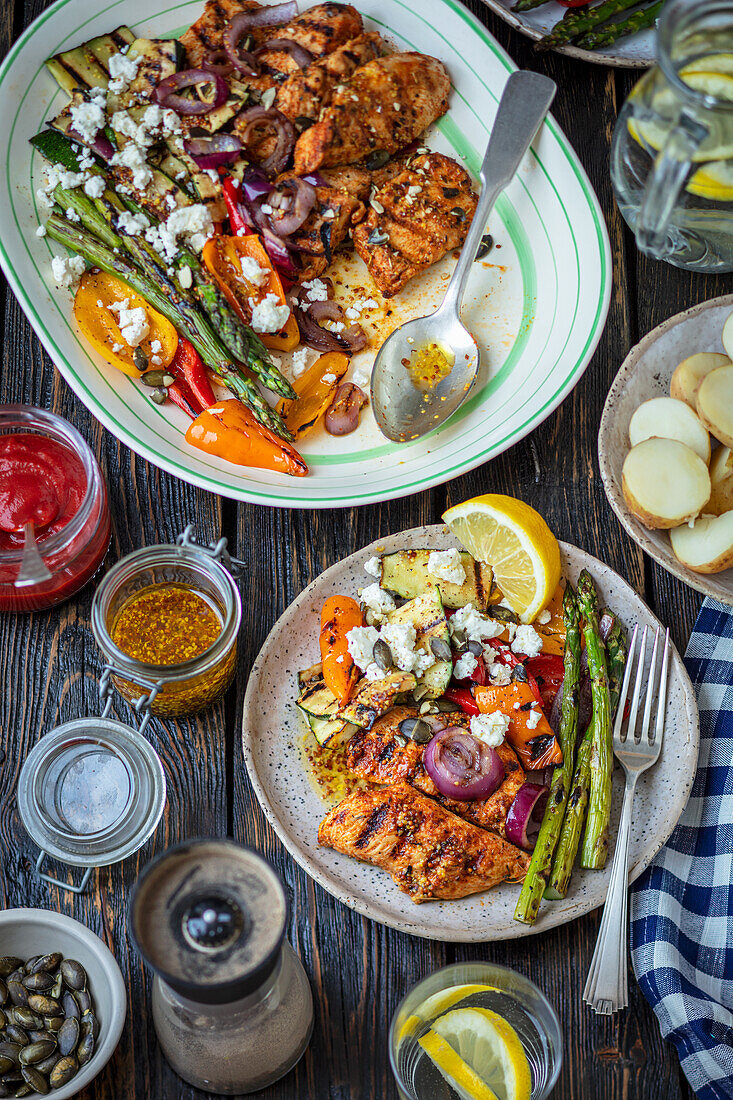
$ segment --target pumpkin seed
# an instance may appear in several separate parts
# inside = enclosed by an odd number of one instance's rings
[[[373,151],[366,160],[365,165],[368,171],[373,171],[382,167],[386,164],[389,159],[390,155],[388,151],[383,149],[379,149]]]
[[[80,1018],[81,1014],[78,1004],[74,996],[71,992],[68,991],[63,994],[62,1003],[63,1010],[66,1017]]]
[[[8,1019],[6,1012],[2,1009],[0,1009],[0,1029],[1,1031],[6,1025],[7,1027]]]
[[[10,956],[0,957],[0,977],[5,978],[9,977],[16,969],[22,965],[22,960],[16,957]]]
[[[90,994],[85,988],[76,992],[76,999],[82,1014],[92,1008],[92,1002]]]
[[[517,682],[528,682],[528,676],[526,670],[522,664],[517,664],[512,670],[511,679]]]
[[[47,1095],[50,1091],[50,1087],[49,1083],[43,1075],[34,1068],[30,1066],[24,1066],[21,1071],[25,1082],[33,1089],[42,1095]]]
[[[82,1033],[90,1032],[95,1040],[97,1039],[99,1032],[99,1022],[93,1010],[88,1010],[82,1015],[81,1027]]]
[[[166,389],[162,386],[151,389],[149,396],[154,403],[161,405],[165,403],[168,395]]]
[[[29,958],[21,968],[24,975],[27,975],[31,973],[31,968],[43,957],[39,955]]]
[[[51,1055],[42,1061],[36,1064],[35,1067],[39,1072],[47,1075],[51,1072],[59,1060],[60,1056],[56,1049]]]
[[[418,703],[428,694],[429,688],[423,684],[418,684],[416,687],[412,689],[412,696],[415,702]]]
[[[58,1040],[58,1049],[63,1056],[67,1056],[73,1053],[79,1040],[80,1034],[80,1025],[78,1019],[71,1017],[66,1020],[57,1034]]]
[[[460,706],[452,701],[447,699],[439,699],[436,704],[440,712],[445,713],[453,713],[460,710]]]
[[[394,662],[392,652],[388,644],[382,638],[378,638],[374,645],[372,653],[375,662],[381,670],[388,672],[392,667]]]
[[[80,1064],[76,1057],[72,1056],[62,1057],[51,1072],[49,1080],[52,1088],[60,1088],[69,1082],[75,1075],[78,1072]]]
[[[15,1064],[12,1059],[11,1059],[6,1056],[0,1056],[0,1074],[3,1074],[11,1070]]]
[[[141,377],[141,380],[144,385],[151,387],[161,387],[164,383],[165,371],[158,369],[146,371]]]
[[[457,628],[453,631],[452,636],[453,641],[456,647],[466,644],[467,637],[465,631],[459,628]]]
[[[31,1086],[27,1084],[24,1084],[14,1092],[13,1095],[15,1098],[19,1098],[28,1096],[31,1094],[32,1090]]]
[[[33,1065],[46,1059],[56,1050],[56,1042],[49,1040],[42,1040],[24,1047],[21,1052],[19,1058],[21,1065]]]
[[[297,116],[294,121],[297,130],[300,133],[309,128],[313,125],[314,120],[307,116]]]
[[[489,253],[493,247],[494,241],[491,234],[485,234],[482,239],[475,256],[475,260],[481,259]]]
[[[402,734],[419,744],[426,743],[431,740],[433,735],[429,724],[422,719],[412,717],[404,720],[400,723],[399,728]]]
[[[14,1023],[26,1029],[33,1028],[41,1028],[43,1023],[42,1019],[28,1007],[24,1006],[17,1006],[12,1009],[8,1015]]]
[[[52,953],[38,957],[35,962],[32,968],[26,963],[26,968],[29,974],[39,971],[47,971],[52,974],[57,970],[63,958],[60,953]]]
[[[28,994],[21,982],[9,978],[7,982],[7,988],[10,999],[15,1006],[26,1006],[28,1003]]]
[[[491,617],[497,621],[517,624],[519,622],[518,617],[511,609],[503,606],[496,605],[491,607],[490,612]]]
[[[466,219],[466,212],[461,206],[456,206],[450,210],[450,213],[457,218],[459,222],[463,223]]]
[[[92,1034],[86,1034],[81,1039],[76,1050],[76,1057],[80,1066],[85,1065],[91,1058],[94,1051],[95,1042]]]
[[[45,1016],[43,1019],[43,1023],[46,1029],[51,1032],[57,1032],[63,1024],[63,1017],[60,1015],[55,1017]]]
[[[64,1012],[58,1001],[44,994],[39,994],[31,993],[28,997],[28,1007],[44,1016],[53,1017],[61,1016]]]
[[[55,983],[55,979],[52,975],[45,971],[37,971],[24,978],[22,983],[25,988],[32,992],[45,993],[50,991]]]
[[[430,647],[433,654],[437,660],[446,662],[452,660],[452,654],[450,645],[442,638],[432,638],[430,641]]]
[[[29,1035],[22,1027],[10,1024],[6,1029],[5,1034],[6,1039],[23,1047],[27,1045],[30,1041]]]
[[[432,700],[426,700],[422,702],[419,708],[419,713],[422,715],[430,713],[434,713],[434,704]]]
[[[467,648],[470,653],[477,657],[482,656],[483,652],[483,647],[479,641],[471,639],[467,643]]]
[[[7,1001],[9,996],[6,983],[1,977],[0,980],[0,1005],[4,1005]]]
[[[149,361],[147,356],[141,347],[136,347],[133,352],[133,362],[136,368],[141,372],[146,371],[149,365]]]
[[[19,1044],[6,1040],[2,1040],[0,1043],[0,1057],[10,1060],[14,1065],[18,1065],[20,1052],[22,1048]]]
[[[0,1081],[0,1098],[6,1098],[11,1096],[11,1092],[10,1087]]]

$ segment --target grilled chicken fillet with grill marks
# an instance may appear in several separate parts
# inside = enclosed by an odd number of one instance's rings
[[[300,174],[316,170],[320,167],[355,163],[368,158],[373,150],[383,150],[391,154],[409,144],[447,110],[450,82],[446,69],[438,59],[414,51],[377,58],[358,68],[350,79],[336,90],[318,122],[301,134],[295,149],[295,170]]]
[[[354,6],[333,2],[327,2],[308,8],[295,19],[267,35],[270,39],[286,39],[294,42],[306,50],[316,59],[323,58],[363,33],[362,17]],[[263,70],[272,74],[277,82],[292,74],[298,73],[299,65],[287,51],[270,50],[258,55],[258,61]]]
[[[224,49],[224,38],[233,18],[240,13],[257,11],[263,6],[256,0],[206,0],[204,12],[183,34],[179,40],[186,51],[186,67],[200,67],[203,60],[209,55]],[[254,49],[277,33],[273,26],[253,28],[251,33]]]
[[[520,882],[525,877],[530,857],[504,840],[459,818],[406,783],[402,782],[385,787],[352,793],[330,811],[319,827],[318,839],[321,844],[379,867],[389,872],[398,886],[416,902],[434,899],[456,899],[483,891],[503,881]]]
[[[508,811],[519,789],[525,781],[525,774],[512,748],[505,742],[497,748],[507,776],[501,785],[489,798],[478,800],[457,800],[442,796],[425,769],[423,762],[425,746],[409,739],[405,745],[399,729],[401,721],[418,716],[418,709],[408,707],[396,707],[377,720],[370,730],[357,729],[346,745],[345,756],[348,769],[354,774],[372,783],[388,784],[404,780],[439,802],[448,810],[480,827],[504,837]],[[460,726],[468,730],[470,718],[466,715],[457,712],[447,716],[450,725]]]
[[[292,74],[279,87],[274,106],[292,120],[316,120],[321,109],[329,103],[335,87],[349,79],[358,67],[379,56],[383,52],[384,43],[377,33],[365,33],[341,46],[325,57]]]

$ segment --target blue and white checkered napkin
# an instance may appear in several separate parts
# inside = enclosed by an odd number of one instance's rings
[[[639,984],[659,1019],[663,1036],[676,1045],[683,1069],[696,1095],[704,1100],[733,1100],[733,613],[721,603],[705,599],[685,654],[685,663],[694,684],[699,703],[701,734],[698,770],[689,802],[670,840],[633,888],[631,911],[632,962]]]

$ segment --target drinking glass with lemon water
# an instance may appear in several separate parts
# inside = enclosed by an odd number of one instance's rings
[[[403,1100],[545,1100],[558,1079],[562,1057],[562,1038],[557,1014],[540,990],[526,978],[500,966],[479,962],[452,965],[442,969],[417,984],[398,1005],[390,1031],[390,1061]]]
[[[640,250],[690,271],[733,271],[733,2],[729,0],[667,0],[658,24],[657,65],[638,82],[621,111],[614,134],[611,155],[611,176],[620,211],[634,232]]]

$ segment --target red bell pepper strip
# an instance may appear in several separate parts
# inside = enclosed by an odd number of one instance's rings
[[[481,686],[485,686],[489,683],[488,674],[484,660],[483,655],[478,655],[476,658],[476,664],[474,670],[466,677],[459,680],[456,677],[456,683],[465,683],[469,682],[478,684]],[[452,657],[454,667],[462,655],[453,652]]]
[[[214,405],[216,400],[201,357],[191,343],[183,337],[179,337],[179,342],[169,369],[176,379],[184,381],[200,406],[196,415],[205,409]]]
[[[183,379],[178,379],[168,386],[168,397],[192,419],[194,419],[204,410],[200,408],[193,393]]]
[[[520,659],[513,653],[508,645],[498,644],[496,648],[498,660],[505,664],[510,668],[514,668],[519,665],[523,665],[528,683],[538,703],[543,706],[543,699],[538,684],[531,672],[527,667],[526,663],[528,658]]]
[[[443,697],[457,704],[464,713],[474,716],[480,714],[480,711],[469,688],[459,687],[453,688],[449,688],[443,693]]]
[[[230,225],[230,232],[232,236],[240,235],[244,236],[253,232],[252,228],[246,222],[239,199],[239,187],[233,179],[227,176],[222,181],[223,193]]]
[[[524,666],[528,674],[534,677],[542,696],[543,711],[549,715],[555,696],[563,683],[564,675],[564,659],[558,655],[546,654],[542,654],[527,659]]]

